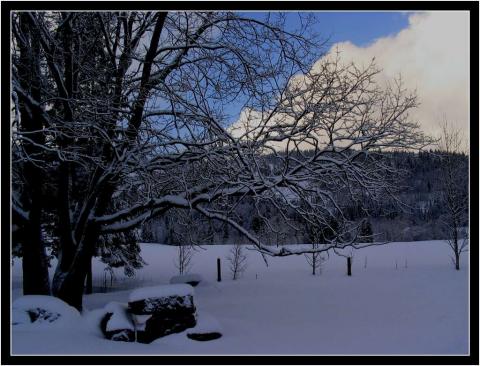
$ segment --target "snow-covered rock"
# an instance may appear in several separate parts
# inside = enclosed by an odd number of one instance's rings
[[[181,296],[194,295],[194,289],[190,285],[182,284],[176,285],[165,285],[146,287],[140,288],[135,290],[131,292],[129,298],[129,302],[132,302],[149,298],[160,298],[172,296]]]
[[[216,318],[207,313],[202,312],[198,315],[197,320],[196,326],[192,328],[187,331],[187,337],[194,340],[201,341],[207,341],[217,339],[222,336],[222,328],[220,324]]]
[[[142,288],[135,290],[130,294],[128,307],[135,320],[140,325],[137,329],[137,341],[144,343],[149,343],[156,339],[172,333],[178,333],[183,331],[196,325],[196,310],[193,299],[194,291],[192,286],[185,284],[176,284]]]
[[[81,316],[78,310],[56,297],[43,295],[27,295],[19,298],[12,303],[12,325],[16,326],[37,328],[40,327],[69,327],[74,326],[80,322]]]
[[[185,284],[175,284],[141,288],[133,291],[129,297],[129,311],[134,314],[140,315],[145,314],[165,314],[167,315],[173,312],[178,313],[195,313],[195,307],[193,302],[194,290],[192,286]]]
[[[198,285],[199,283],[203,281],[203,279],[201,275],[197,274],[184,274],[186,275],[181,275],[175,276],[170,279],[170,284],[188,284],[194,287]]]
[[[100,326],[106,338],[116,341],[120,341],[133,342],[135,339],[135,327],[128,311],[128,305],[117,302],[110,302],[105,306],[106,313],[104,317],[102,318]]]

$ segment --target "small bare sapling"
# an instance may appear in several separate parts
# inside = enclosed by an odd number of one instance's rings
[[[230,268],[233,280],[237,279],[243,274],[246,269],[247,265],[247,257],[245,253],[244,254],[244,249],[242,245],[236,242],[231,248],[227,260],[230,264]]]
[[[182,275],[188,272],[191,267],[192,263],[191,263],[194,253],[194,249],[192,245],[182,243],[178,245],[177,256],[175,263],[175,265],[179,272],[179,275]]]

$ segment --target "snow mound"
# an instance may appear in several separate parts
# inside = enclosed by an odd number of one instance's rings
[[[28,312],[24,310],[20,309],[17,309],[13,308],[12,311],[12,325],[29,324],[32,322],[31,318]]]
[[[74,308],[56,297],[43,295],[27,295],[19,298],[12,303],[12,325],[26,327],[70,327],[81,321],[81,314]]]
[[[202,312],[197,318],[197,322],[196,326],[192,328],[187,331],[187,337],[193,340],[198,341],[209,341],[217,339],[222,337],[222,328],[219,322],[214,317],[209,314]]]
[[[83,329],[88,333],[96,336],[97,337],[104,337],[104,333],[102,331],[101,326],[99,327],[103,319],[107,313],[104,308],[96,309],[84,312],[82,315]]]
[[[222,327],[218,320],[211,315],[204,312],[202,312],[197,315],[197,322],[196,326],[188,330],[188,333],[210,333],[217,332],[222,333]]]
[[[130,316],[127,311],[128,307],[127,304],[116,302],[109,302],[105,307],[106,312],[112,314],[108,321],[106,325],[106,331],[109,332],[119,330],[124,330],[126,329],[134,331],[134,326],[131,320]]]
[[[153,298],[161,298],[173,296],[177,296],[181,297],[194,295],[194,291],[193,287],[187,284],[176,284],[172,285],[166,285],[147,287],[137,289],[132,292],[129,297],[129,302],[133,302],[146,299]]]
[[[203,281],[203,279],[201,275],[197,274],[184,274],[186,275],[181,275],[175,276],[170,279],[170,284],[188,284],[195,287],[197,285],[201,282]]]

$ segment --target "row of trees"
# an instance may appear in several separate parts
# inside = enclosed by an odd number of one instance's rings
[[[12,15],[12,203],[13,222],[22,236],[24,294],[52,294],[81,310],[85,280],[92,257],[100,248],[127,246],[134,229],[150,218],[163,215],[172,209],[200,214],[204,219],[223,222],[241,233],[264,255],[277,256],[323,252],[335,248],[358,247],[359,226],[348,226],[352,234],[349,241],[332,240],[317,248],[301,247],[294,249],[267,246],[252,233],[243,227],[232,213],[235,207],[247,197],[259,205],[266,201],[277,209],[287,226],[295,227],[288,217],[292,212],[311,226],[324,226],[334,217],[344,217],[344,206],[334,198],[340,193],[353,198],[366,194],[373,201],[395,193],[396,168],[378,156],[391,149],[421,148],[430,142],[410,119],[408,111],[417,105],[416,96],[404,89],[399,79],[384,87],[375,81],[379,71],[373,63],[363,68],[341,62],[338,57],[327,57],[311,66],[320,57],[321,45],[308,31],[311,18],[301,18],[301,28],[292,33],[285,29],[285,17],[268,14],[263,21],[228,12],[17,12]],[[52,229],[57,235],[56,253],[58,264],[50,286],[42,225],[47,215],[53,216]],[[229,128],[231,104],[244,114],[236,129]],[[270,169],[261,157],[268,153],[278,169]],[[299,197],[295,202],[289,199],[290,193]]]

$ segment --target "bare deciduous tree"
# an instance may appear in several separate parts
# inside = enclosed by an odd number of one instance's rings
[[[149,218],[175,208],[195,208],[224,196],[245,194],[237,191],[241,182],[230,181],[242,163],[245,148],[229,136],[224,127],[228,118],[224,106],[233,102],[260,107],[267,94],[274,95],[279,84],[295,73],[307,70],[305,66],[318,54],[312,47],[315,43],[305,36],[308,20],[297,34],[284,31],[285,18],[271,16],[262,21],[227,12],[131,12],[75,13],[59,12],[19,12],[12,15],[13,102],[15,107],[12,140],[14,187],[13,207],[15,220],[34,236],[25,245],[24,290],[28,293],[48,293],[48,277],[39,227],[41,214],[49,198],[42,180],[48,177],[52,186],[59,231],[59,262],[52,283],[52,293],[80,309],[86,270],[99,237],[131,229]],[[123,200],[130,207],[112,208],[111,201]]]
[[[310,67],[321,55],[321,45],[307,33],[310,19],[302,18],[301,29],[294,33],[285,30],[285,17],[268,14],[264,21],[229,12],[131,12],[36,12],[14,13],[12,17],[13,102],[14,110],[12,143],[13,211],[16,224],[26,226],[33,237],[25,248],[24,291],[43,294],[49,290],[39,218],[47,209],[46,202],[55,202],[59,237],[58,263],[52,283],[52,293],[81,310],[84,284],[90,261],[100,237],[131,230],[149,219],[173,209],[195,211],[207,219],[220,221],[239,231],[264,255],[279,256],[327,251],[333,248],[360,247],[372,244],[357,244],[358,228],[350,227],[350,240],[332,242],[313,248],[299,246],[295,248],[267,246],[231,215],[234,208],[247,196],[258,205],[267,200],[290,229],[300,230],[288,220],[292,213],[314,226],[323,223],[330,217],[343,217],[343,208],[334,193],[355,196],[362,192],[374,200],[395,192],[395,167],[382,158],[382,150],[419,148],[428,143],[407,112],[416,106],[416,96],[405,90],[399,79],[383,89],[376,80],[379,71],[373,63],[365,68],[343,63],[337,58],[327,58]],[[242,114],[240,121],[232,126],[227,105],[235,105]],[[269,169],[267,158],[274,162],[278,169]]]
[[[468,250],[468,232],[462,237],[461,229],[468,217],[468,177],[463,173],[467,170],[461,165],[465,163],[461,156],[463,152],[461,132],[445,120],[442,125],[442,133],[440,142],[443,176],[443,191],[441,197],[447,209],[447,213],[442,220],[448,234],[447,242],[453,252],[452,262],[453,262],[456,270],[460,270],[460,255]]]

